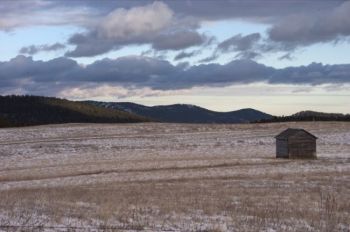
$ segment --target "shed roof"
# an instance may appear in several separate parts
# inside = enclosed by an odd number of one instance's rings
[[[297,133],[302,132],[316,139],[317,139],[317,137],[309,132],[303,129],[293,128],[289,128],[285,130],[276,136],[274,137],[277,139],[287,139],[292,136],[296,135]]]

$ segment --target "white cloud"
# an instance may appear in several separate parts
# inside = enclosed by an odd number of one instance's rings
[[[157,33],[165,28],[170,25],[173,18],[173,13],[171,9],[165,4],[161,2],[155,2],[149,5],[132,8],[130,10],[122,9],[117,9],[113,11],[106,17],[102,20],[99,27],[98,32],[103,34],[107,38],[112,39],[116,39],[125,40],[128,38],[143,36],[146,34],[150,34]]]
[[[146,44],[151,46],[155,50],[179,50],[205,44],[210,38],[203,34],[200,34],[197,30],[199,26],[198,21],[190,17],[185,18],[175,17],[175,13],[164,3],[160,2],[154,2],[148,5],[133,7],[129,9],[119,8],[111,12],[98,23],[96,27],[88,28],[87,33],[76,33],[69,39],[69,43],[75,46],[75,49],[66,53],[66,56],[73,57],[79,57],[94,56],[108,52],[108,51],[117,50],[124,46],[131,45],[142,45]]]

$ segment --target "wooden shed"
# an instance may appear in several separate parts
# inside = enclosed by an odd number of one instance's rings
[[[276,140],[276,158],[316,158],[316,143],[317,137],[303,129],[289,128],[275,136]]]

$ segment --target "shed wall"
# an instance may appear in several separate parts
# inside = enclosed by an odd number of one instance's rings
[[[287,158],[289,157],[288,150],[288,141],[286,140],[280,139],[276,139],[276,157],[279,158]]]
[[[316,156],[316,140],[313,138],[309,136],[294,136],[289,138],[288,143],[289,158],[315,158]]]

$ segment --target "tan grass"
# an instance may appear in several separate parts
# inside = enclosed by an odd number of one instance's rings
[[[261,231],[272,229],[279,231],[350,231],[350,157],[337,157],[338,152],[349,153],[349,146],[322,140],[322,136],[338,133],[346,133],[350,128],[350,124],[326,123],[322,124],[302,123],[297,126],[316,131],[321,138],[318,151],[319,160],[274,160],[274,144],[268,140],[258,140],[263,133],[273,134],[290,124],[228,125],[197,125],[155,124],[141,125],[142,131],[146,131],[150,139],[135,139],[135,146],[145,147],[142,154],[135,153],[132,144],[116,149],[120,140],[112,140],[113,145],[107,151],[104,144],[110,144],[110,140],[104,142],[99,140],[93,147],[88,143],[84,144],[80,140],[65,144],[78,149],[71,157],[60,159],[61,148],[55,149],[55,143],[40,143],[33,148],[37,153],[25,161],[19,152],[33,144],[11,145],[0,148],[0,152],[15,154],[4,157],[0,175],[0,230],[11,231],[57,231],[86,231],[91,230],[110,231],[137,230],[160,231]],[[181,137],[180,131],[189,132],[211,132],[202,134],[191,135],[192,141]],[[165,128],[169,130],[166,139],[157,135],[154,139],[151,132],[158,133]],[[238,139],[240,133],[250,133],[253,138],[257,133],[259,138]],[[229,131],[233,138],[228,144],[222,131]],[[136,127],[130,125],[130,132],[124,124],[123,128],[129,135]],[[58,156],[45,156],[48,150]],[[224,139],[217,142],[218,136]],[[102,152],[95,155],[96,150]]]

